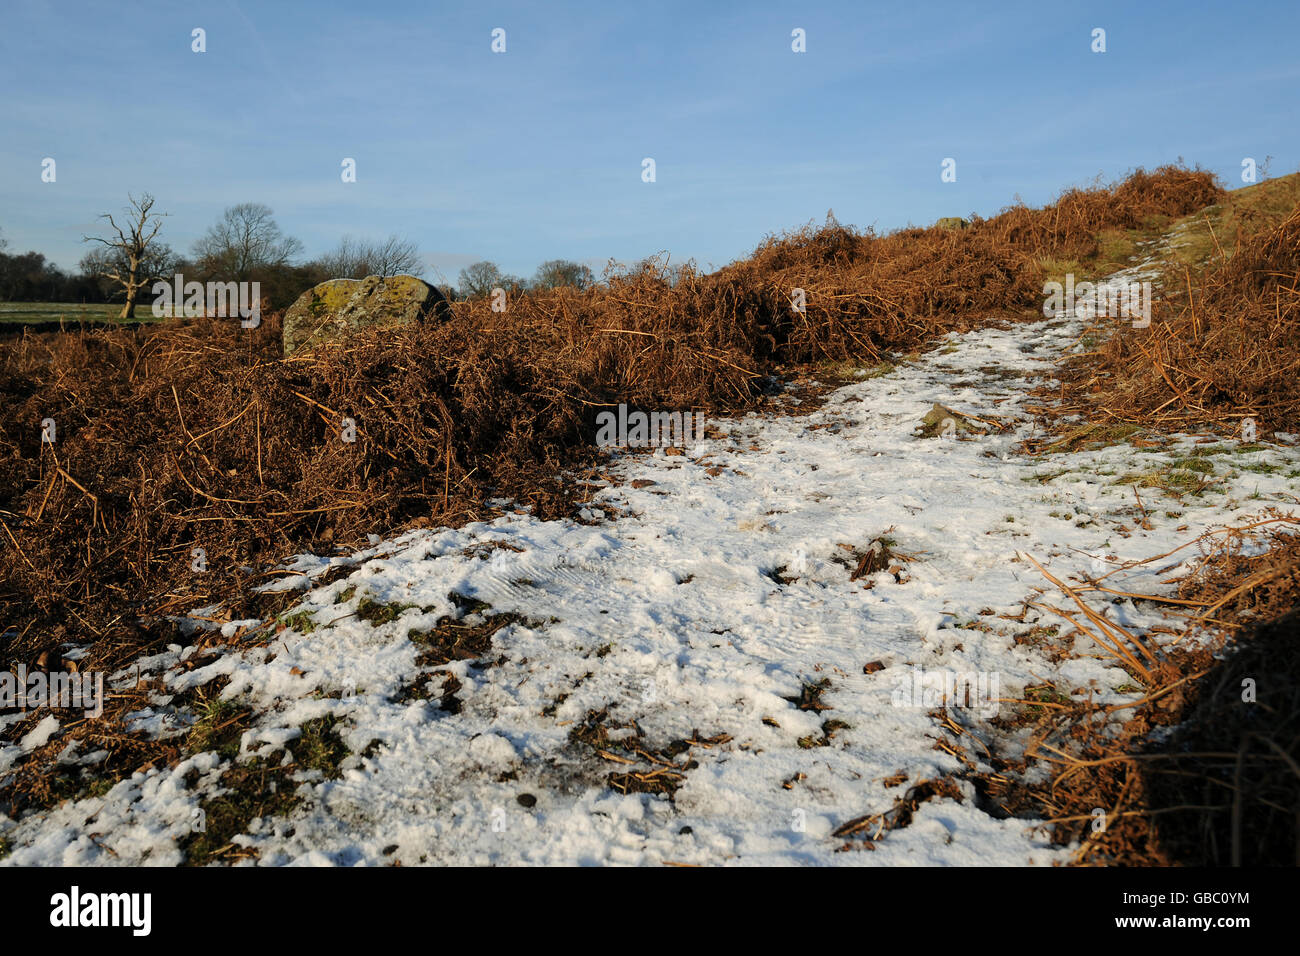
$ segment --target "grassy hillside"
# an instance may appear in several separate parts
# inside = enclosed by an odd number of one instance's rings
[[[1193,268],[1203,266],[1219,257],[1220,251],[1228,257],[1242,243],[1283,221],[1300,202],[1300,172],[1230,191],[1223,201],[1175,221],[1169,231],[1173,237],[1173,262]]]
[[[1228,193],[1222,200],[1173,224],[1167,246],[1148,248],[1162,265],[1163,277],[1149,328],[1133,328],[1127,323],[1104,320],[1097,331],[1107,334],[1098,348],[1071,356],[1064,371],[1066,401],[1058,412],[1081,415],[1090,422],[1169,431],[1201,431],[1209,428],[1236,435],[1244,430],[1300,432],[1300,294],[1300,173]]]
[[[1300,172],[1225,192],[1218,201],[1179,217],[1150,211],[1135,225],[1098,225],[1093,246],[1083,254],[1069,257],[1047,254],[1037,260],[1045,279],[1063,280],[1068,272],[1080,280],[1095,280],[1142,261],[1157,252],[1180,273],[1185,266],[1195,271],[1223,255],[1230,257],[1238,245],[1283,221],[1300,201]]]

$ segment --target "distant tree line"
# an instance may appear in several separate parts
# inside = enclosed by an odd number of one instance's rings
[[[595,282],[593,272],[588,266],[568,260],[554,259],[542,263],[531,280],[503,273],[496,264],[490,261],[480,261],[462,269],[459,275],[456,291],[459,297],[467,299],[490,295],[494,289],[499,288],[509,291],[522,291],[530,289],[549,289],[564,286],[587,288]]]
[[[122,303],[122,318],[134,316],[135,307],[153,302],[152,283],[182,273],[187,281],[259,281],[261,294],[272,309],[285,308],[304,291],[327,279],[423,273],[416,243],[395,235],[377,241],[344,236],[333,250],[304,262],[301,241],[283,233],[268,205],[247,202],[229,207],[192,247],[188,255],[177,253],[160,238],[165,214],[155,212],[152,195],[131,196],[123,213],[99,216],[104,224],[98,234],[82,237],[94,247],[82,258],[75,273],[61,269],[38,252],[10,253],[5,238],[0,233],[0,301],[17,302]],[[438,286],[449,299],[489,296],[496,287],[513,292],[569,286],[586,289],[596,281],[590,267],[570,260],[553,259],[540,264],[531,280],[503,273],[493,261],[480,261],[461,270],[457,284]],[[678,272],[673,269],[668,281],[674,281]],[[644,267],[647,261],[633,265],[634,270]]]
[[[69,274],[47,261],[44,255],[38,252],[8,253],[8,242],[0,235],[0,301],[37,301],[106,302],[100,282],[96,278],[80,274]]]
[[[423,273],[416,243],[394,235],[375,241],[345,236],[333,250],[314,259],[302,261],[303,243],[283,233],[269,206],[252,202],[230,206],[192,247],[189,255],[178,254],[160,238],[165,215],[154,211],[155,198],[147,194],[130,198],[124,213],[101,215],[104,225],[98,234],[83,238],[94,247],[81,259],[75,272],[64,271],[37,252],[10,253],[7,241],[0,234],[0,301],[46,301],[78,303],[123,303],[122,318],[132,317],[136,307],[153,303],[152,283],[181,273],[187,281],[259,281],[262,295],[274,309],[287,306],[303,292],[326,279]]]

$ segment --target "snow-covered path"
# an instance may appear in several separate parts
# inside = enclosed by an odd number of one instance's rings
[[[1066,858],[1030,820],[998,819],[983,810],[961,760],[935,745],[943,736],[933,701],[915,693],[917,668],[932,682],[970,674],[974,699],[956,701],[960,722],[1012,749],[1015,735],[987,722],[1035,684],[1116,701],[1135,698],[1130,678],[1080,637],[1071,656],[1055,662],[1031,636],[1063,621],[1024,603],[1048,583],[1019,552],[1034,556],[1061,579],[1170,550],[1213,525],[1296,500],[1296,451],[1284,446],[1214,457],[1217,486],[1178,502],[1153,488],[1142,493],[1150,531],[1124,474],[1160,467],[1194,447],[1192,437],[1149,449],[1126,444],[1035,460],[1012,450],[1033,432],[1027,391],[1085,328],[1070,317],[966,333],[892,372],[838,389],[812,413],[709,422],[711,436],[682,454],[625,455],[610,467],[619,482],[596,490],[592,500],[622,512],[615,520],[545,522],[513,512],[456,530],[416,531],[344,560],[354,571],[304,594],[315,628],[309,635],[285,630],[269,647],[233,652],[190,672],[179,667],[180,649],[143,663],[178,692],[224,673],[232,679],[222,696],[251,703],[261,716],[242,742],[245,754],[285,744],[303,722],[330,712],[342,719],[351,756],[338,780],[306,779],[306,801],[287,818],[258,821],[238,842],[255,848],[261,864],[532,863],[1048,864]],[[175,863],[194,808],[217,785],[218,760],[209,754],[121,782],[109,793],[24,819],[10,833],[12,863]],[[422,676],[411,634],[449,616],[506,612],[527,618],[496,631],[486,666],[463,661],[431,669],[432,701],[401,694]],[[852,818],[888,810],[909,786],[952,775],[961,798],[938,796],[922,804],[911,821],[852,853],[832,831]],[[998,425],[984,435],[917,437],[920,421],[935,402]],[[618,792],[609,775],[668,769],[676,794]],[[1158,610],[1119,599],[1096,608],[1138,627],[1161,621]],[[849,579],[861,556],[882,538],[896,556],[888,569]],[[1113,577],[1119,589],[1166,592],[1149,566]],[[395,620],[373,626],[355,614],[362,599],[403,609]],[[305,585],[332,561],[304,555],[283,586]],[[164,697],[139,724],[175,734]],[[439,709],[437,688],[454,673],[459,709]],[[490,611],[463,610],[468,598],[492,606]]]

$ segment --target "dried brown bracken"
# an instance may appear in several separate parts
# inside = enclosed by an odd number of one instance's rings
[[[223,319],[186,319],[148,327],[26,334],[0,341],[0,646],[6,666],[80,649],[82,669],[116,670],[146,652],[207,638],[181,635],[170,616],[220,604],[219,620],[275,617],[294,594],[250,592],[286,557],[301,550],[327,552],[414,525],[457,525],[495,513],[486,501],[505,497],[543,517],[572,514],[583,485],[566,479],[595,472],[594,415],[611,405],[729,413],[765,403],[773,376],[810,362],[878,362],[887,352],[917,350],[942,333],[1031,315],[1040,300],[1043,255],[1088,257],[1102,228],[1128,228],[1193,212],[1223,194],[1208,172],[1169,167],[1134,174],[1118,186],[1071,190],[1045,210],[1017,206],[961,230],[907,229],[882,237],[834,222],[765,240],[750,257],[707,275],[685,267],[671,279],[666,260],[607,275],[597,286],[511,295],[506,312],[493,312],[489,298],[456,303],[446,323],[361,333],[284,359],[277,315],[253,331]],[[152,690],[143,685],[111,702],[102,719],[64,726],[67,736],[97,734],[125,775],[177,755],[124,729],[122,718]],[[49,802],[59,795],[38,792],[42,766],[54,761],[62,740],[24,760],[13,795],[23,802]],[[804,289],[806,311],[791,308],[795,288]],[[54,442],[41,440],[45,420],[54,422]],[[265,640],[265,635],[242,630],[234,640]],[[31,722],[22,720],[5,733],[26,734]]]
[[[1217,253],[1195,274],[1187,265],[1166,269],[1150,328],[1137,328],[1119,322],[1098,349],[1072,356],[1066,365],[1060,403],[1054,413],[1083,413],[1097,427],[1128,423],[1153,431],[1200,430],[1215,428],[1241,438],[1245,421],[1251,418],[1260,438],[1271,430],[1300,431],[1300,208],[1299,204],[1284,221]]]

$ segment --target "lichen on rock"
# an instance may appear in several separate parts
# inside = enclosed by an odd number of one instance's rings
[[[286,312],[283,322],[283,343],[285,355],[329,341],[337,341],[360,329],[373,326],[394,327],[425,320],[431,317],[445,318],[449,311],[446,300],[436,288],[413,276],[404,275],[391,277],[370,276],[364,279],[332,279],[321,283],[301,295]]]

